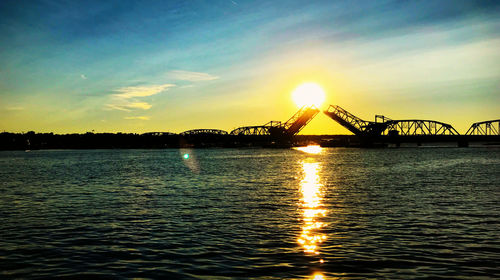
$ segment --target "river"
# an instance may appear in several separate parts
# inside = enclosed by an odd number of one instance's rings
[[[72,150],[0,151],[0,278],[69,278],[224,279],[267,279],[440,278],[445,279],[500,278],[500,148],[434,148],[362,149],[309,147],[297,149],[195,149],[135,150]]]

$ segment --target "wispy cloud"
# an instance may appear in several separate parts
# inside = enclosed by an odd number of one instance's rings
[[[130,120],[150,120],[150,117],[148,116],[132,116],[130,117],[126,117],[123,119]]]
[[[152,106],[152,105],[146,102],[131,102],[125,105],[127,108],[136,109],[140,109],[147,110],[151,108]]]
[[[82,74],[80,75],[81,79],[84,79],[85,80],[89,78],[84,74]]]
[[[168,77],[177,80],[189,81],[194,82],[203,81],[207,81],[219,79],[219,77],[207,73],[199,72],[195,72],[179,70],[175,70],[168,72]]]
[[[173,84],[165,84],[161,85],[144,86],[136,87],[123,87],[114,91],[118,92],[118,94],[114,94],[115,97],[123,98],[127,99],[137,97],[145,97],[154,95],[159,93],[171,87],[172,87],[176,86]]]
[[[119,93],[112,94],[112,103],[106,105],[106,109],[126,111],[128,112],[134,109],[139,109],[146,110],[150,109],[152,105],[144,101],[138,99],[150,96],[155,95],[170,88],[176,86],[173,84],[164,84],[160,85],[143,86],[135,87],[123,87],[114,91]]]
[[[106,104],[105,107],[110,110],[117,110],[126,111],[128,112],[132,110],[126,108],[122,105],[108,104]]]
[[[4,108],[8,111],[20,111],[25,109],[24,107],[20,106],[12,106]]]

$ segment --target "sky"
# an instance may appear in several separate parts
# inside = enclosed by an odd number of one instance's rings
[[[316,82],[325,90],[327,97],[321,109],[325,110],[329,104],[339,105],[362,119],[373,120],[376,113],[395,119],[430,119],[452,124],[460,133],[464,133],[473,122],[500,119],[500,1],[247,1],[238,0],[146,1],[19,1],[1,0],[0,9],[0,131],[23,132],[29,131],[62,133],[105,132],[180,132],[191,129],[204,128],[231,130],[241,126],[260,125],[272,120],[287,121],[298,109],[291,99],[292,90],[304,82]],[[351,134],[323,114],[318,114],[301,134]]]

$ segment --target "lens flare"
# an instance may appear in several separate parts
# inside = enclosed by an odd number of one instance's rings
[[[200,171],[200,167],[193,149],[181,148],[179,151],[180,155],[185,166],[189,168],[193,173],[199,173]]]

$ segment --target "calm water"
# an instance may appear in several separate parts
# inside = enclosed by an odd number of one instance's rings
[[[113,150],[0,152],[0,278],[37,278],[74,277],[190,279],[259,278],[271,279],[294,278],[302,279],[399,278],[500,278],[500,148],[409,148],[373,150],[332,148],[313,151],[250,149],[160,150]]]

